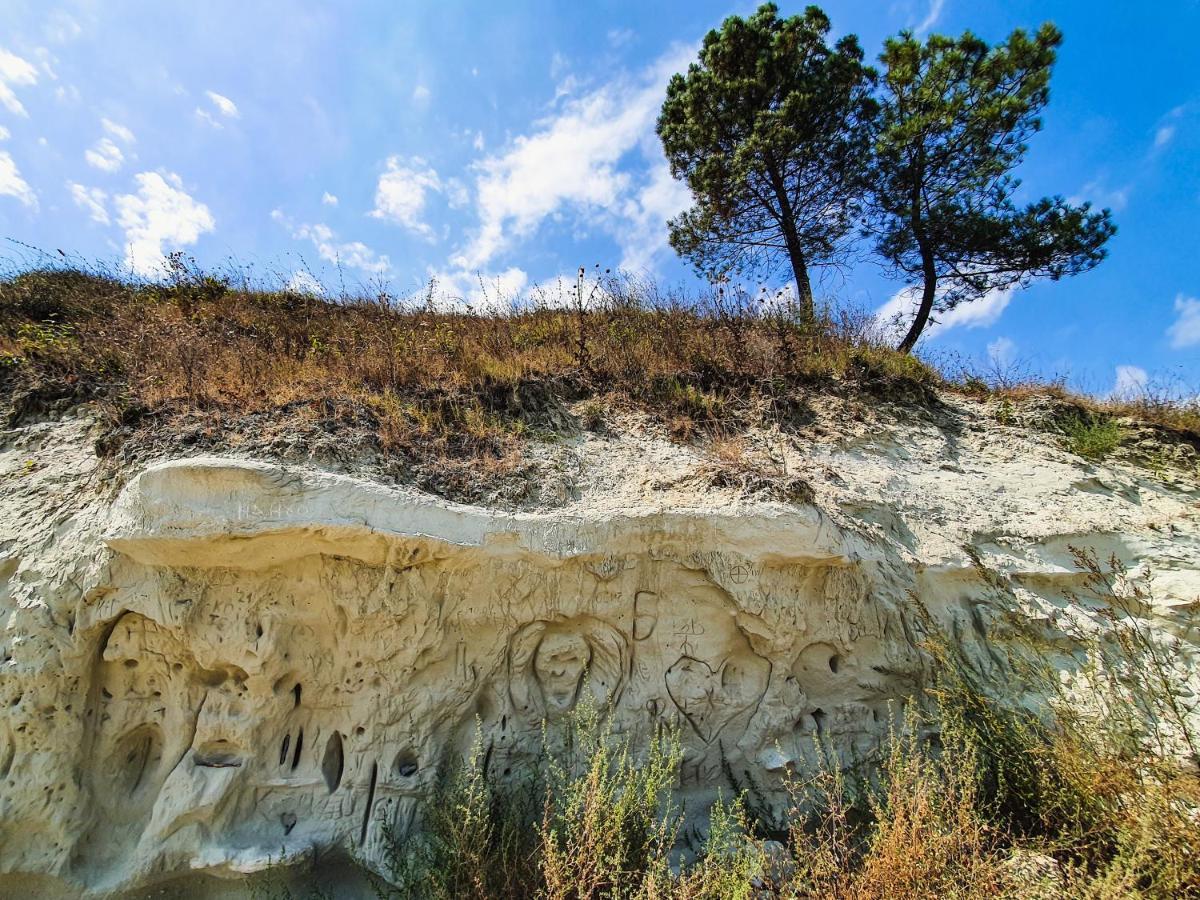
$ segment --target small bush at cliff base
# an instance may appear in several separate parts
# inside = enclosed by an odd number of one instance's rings
[[[1085,418],[1076,416],[1067,420],[1063,426],[1066,444],[1071,451],[1087,458],[1102,459],[1114,451],[1120,444],[1125,435],[1125,430],[1112,418],[1103,416]]]
[[[660,734],[638,753],[612,733],[596,707],[584,701],[557,730],[547,726],[542,754],[503,780],[490,771],[480,737],[465,761],[444,770],[431,797],[423,805],[413,834],[391,837],[386,886],[381,884],[381,894],[399,898],[491,898],[536,897],[554,900],[582,898],[672,898],[706,900],[747,897],[759,868],[758,853],[745,837],[747,822],[740,804],[718,804],[711,810],[708,842],[694,861],[674,874],[667,862],[678,841],[682,817],[670,796],[678,779],[681,754],[677,733]]]

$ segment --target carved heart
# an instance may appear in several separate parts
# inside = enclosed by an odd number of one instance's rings
[[[669,695],[696,732],[706,743],[710,743],[732,719],[756,704],[765,691],[768,665],[761,659],[762,667],[726,659],[716,671],[705,661],[684,654],[666,672],[665,679]]]

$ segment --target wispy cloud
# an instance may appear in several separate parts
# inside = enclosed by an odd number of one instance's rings
[[[1115,378],[1114,387],[1109,395],[1116,399],[1135,399],[1144,394],[1149,380],[1148,373],[1142,368],[1132,365],[1118,365],[1115,370]]]
[[[67,186],[71,193],[74,202],[88,213],[91,220],[103,225],[109,225],[111,221],[107,208],[108,195],[106,191],[97,187],[89,188],[81,184],[68,181]]]
[[[197,118],[215,128],[220,129],[224,126],[218,117],[224,119],[240,119],[240,111],[234,101],[227,97],[211,90],[206,90],[205,95],[211,104],[212,110],[198,106],[194,113]]]
[[[1074,205],[1089,202],[1097,207],[1110,209],[1117,212],[1121,211],[1127,206],[1132,190],[1132,186],[1128,184],[1116,187],[1111,186],[1102,178],[1097,178],[1085,184],[1078,193],[1069,197],[1067,201]]]
[[[385,162],[385,169],[378,179],[374,207],[369,216],[398,224],[415,233],[427,238],[432,238],[433,230],[422,218],[425,208],[427,191],[440,192],[443,186],[436,172],[421,157],[414,157],[406,161],[397,156],[391,156]]]
[[[419,108],[424,108],[429,105],[431,98],[431,92],[428,86],[424,84],[417,84],[414,88],[412,94],[413,103]]]
[[[136,274],[151,277],[160,276],[166,272],[166,253],[195,243],[200,236],[215,229],[215,221],[207,206],[197,201],[185,191],[180,176],[170,172],[142,172],[134,177],[137,187],[137,193],[118,195],[114,201],[117,213],[117,223],[124,231],[127,263]]]
[[[85,151],[84,156],[87,163],[94,168],[109,173],[116,172],[124,162],[124,153],[111,138],[103,137],[93,147]]]
[[[510,267],[499,272],[437,271],[429,273],[435,284],[435,297],[454,306],[467,305],[477,312],[499,312],[507,310],[529,285],[528,273],[519,267]]]
[[[629,224],[620,230],[617,239],[622,251],[621,268],[634,273],[652,269],[656,257],[667,248],[667,221],[688,207],[692,201],[690,191],[684,183],[673,178],[665,159],[661,158],[653,165],[648,178],[622,208],[622,214]]]
[[[1176,135],[1178,124],[1183,117],[1187,109],[1187,104],[1182,104],[1173,108],[1160,119],[1154,135],[1152,152],[1156,152],[1161,150],[1171,143]]]
[[[477,163],[476,195],[479,224],[467,245],[451,261],[457,268],[468,270],[484,267],[512,244],[533,234],[543,221],[568,209],[584,214],[619,216],[626,210],[635,183],[619,165],[624,157],[653,135],[653,125],[660,107],[664,83],[672,73],[682,70],[694,56],[694,48],[676,48],[636,78],[622,77],[565,103],[558,113],[537,123],[532,133],[515,138],[505,149]]]
[[[1007,337],[1001,336],[988,343],[986,348],[989,361],[998,368],[1004,368],[1015,362],[1017,346],[1013,340]]]
[[[339,203],[339,198],[335,195],[329,192],[324,192],[321,201],[323,205],[332,206],[336,207]]]
[[[240,118],[240,112],[234,101],[227,97],[210,90],[205,91],[206,96],[221,115],[227,118]]]
[[[922,34],[932,28],[939,20],[942,14],[946,0],[930,0],[929,8],[925,16],[913,29],[916,34]]]
[[[1015,292],[1010,289],[991,291],[978,300],[961,303],[948,312],[933,314],[924,335],[929,340],[955,328],[971,329],[989,327],[997,322],[1013,298]],[[909,286],[898,291],[875,312],[875,320],[882,331],[898,338],[906,332],[919,305],[921,290],[920,286]]]
[[[37,69],[29,61],[0,48],[0,105],[16,116],[28,117],[27,111],[16,95],[13,87],[24,87],[37,85]]]
[[[322,296],[326,293],[322,284],[308,271],[301,269],[294,272],[286,284],[285,289],[294,293],[316,296]]]
[[[38,199],[36,194],[30,186],[23,178],[15,162],[10,154],[4,151],[0,151],[0,196],[6,196],[14,198],[27,208],[34,210],[38,209]]]
[[[306,240],[312,243],[320,258],[332,264],[344,266],[369,274],[383,274],[391,271],[391,263],[388,255],[378,254],[371,248],[360,242],[340,242],[332,228],[324,224],[296,224],[280,210],[272,210],[271,218],[288,230],[295,240]]]
[[[1200,344],[1200,299],[1185,296],[1181,293],[1176,296],[1174,303],[1174,308],[1178,317],[1166,331],[1172,348],[1180,349]]]
[[[135,141],[135,137],[132,131],[128,128],[107,118],[101,118],[101,125],[105,132],[114,138],[126,144],[133,144]]]
[[[57,43],[66,43],[76,38],[82,33],[82,29],[78,22],[71,15],[59,9],[50,15],[45,26],[45,33],[48,40]]]

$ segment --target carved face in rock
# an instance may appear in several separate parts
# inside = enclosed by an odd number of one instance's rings
[[[535,653],[533,673],[541,688],[547,713],[560,714],[569,711],[575,704],[583,677],[591,662],[591,650],[586,639],[580,634],[567,632],[551,631],[544,636]]]
[[[578,616],[549,622],[541,621],[524,626],[510,640],[508,655],[509,693],[516,713],[531,721],[558,717],[572,709],[583,691],[587,690],[599,705],[616,700],[624,684],[628,656],[627,641],[612,625],[588,616]]]

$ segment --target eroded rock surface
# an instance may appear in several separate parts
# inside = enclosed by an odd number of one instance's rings
[[[703,458],[645,432],[583,438],[573,444],[577,499],[550,512],[508,512],[468,507],[334,473],[233,458],[173,459],[132,475],[119,494],[98,483],[86,419],[38,425],[9,433],[0,460],[0,615],[0,881],[0,892],[106,895],[193,873],[239,875],[336,847],[378,866],[388,830],[405,830],[441,761],[481,738],[489,768],[500,775],[534,753],[543,721],[559,721],[586,695],[611,712],[615,728],[638,742],[664,722],[680,726],[686,751],[679,792],[700,810],[718,791],[749,787],[776,803],[783,774],[815,765],[816,742],[848,761],[872,750],[921,685],[926,611],[948,632],[975,671],[1003,684],[1016,634],[1035,637],[1066,674],[1076,665],[1065,626],[1099,627],[1101,619],[1070,595],[1082,583],[1069,558],[1071,545],[1111,554],[1152,579],[1158,606],[1146,616],[1189,666],[1197,653],[1198,495],[1193,478],[1086,464],[1042,439],[998,426],[964,404],[957,433],[927,424],[816,445],[786,444],[783,464],[813,484],[813,504],[752,501],[702,478]]]

